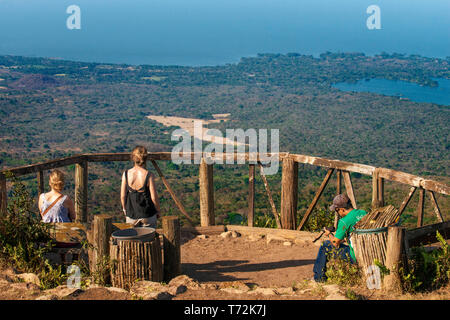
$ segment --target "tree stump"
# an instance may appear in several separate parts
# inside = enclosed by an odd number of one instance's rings
[[[117,240],[111,239],[110,244],[110,257],[113,266],[111,270],[111,282],[114,287],[129,289],[136,280],[145,280],[157,282],[163,281],[163,271],[162,256],[159,235],[156,233],[154,240],[145,242],[133,240]]]
[[[102,257],[107,257],[109,254],[109,241],[112,231],[112,217],[105,215],[96,215],[92,224],[92,227],[88,235],[88,239],[89,243],[94,247],[89,250],[89,263],[91,272],[96,272],[97,264],[101,261]]]
[[[180,244],[181,246],[180,226],[178,217],[174,216],[164,216],[162,219],[163,234],[164,260],[164,279],[167,283],[173,278],[181,274],[181,261]]]

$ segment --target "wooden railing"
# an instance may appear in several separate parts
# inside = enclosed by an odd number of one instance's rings
[[[271,207],[279,228],[298,230],[302,229],[316,206],[318,201],[334,173],[337,175],[337,193],[341,193],[341,185],[343,180],[347,193],[355,208],[357,204],[350,175],[353,172],[372,177],[372,208],[384,206],[384,184],[386,180],[397,182],[412,186],[398,208],[401,214],[405,210],[415,192],[419,189],[419,205],[417,209],[417,226],[421,227],[423,223],[425,193],[429,193],[435,214],[440,222],[445,222],[435,197],[435,193],[450,195],[450,187],[444,184],[402,172],[355,163],[287,153],[265,154],[264,158],[260,158],[260,154],[221,153],[223,163],[235,162],[239,159],[244,159],[249,166],[248,225],[253,227],[254,221],[255,195],[255,178],[256,166],[260,167],[260,172]],[[10,172],[17,177],[30,174],[37,174],[38,194],[44,192],[44,171],[65,166],[75,165],[75,201],[76,221],[81,222],[87,222],[88,216],[88,168],[90,162],[130,161],[130,153],[103,153],[101,154],[81,154],[68,157],[30,165],[7,169],[0,172],[0,213],[5,213],[7,206],[7,194],[6,173]],[[207,226],[214,225],[214,209],[213,164],[209,164],[204,160],[208,158],[217,160],[218,155],[208,155],[194,152],[179,155],[187,160],[202,159],[199,166],[200,208],[200,226]],[[327,173],[298,226],[296,226],[298,193],[298,163],[328,168]],[[282,163],[281,206],[279,214],[273,200],[272,196],[261,162],[272,156],[278,157],[278,161]],[[169,152],[150,152],[148,157],[174,201],[180,211],[192,225],[192,219],[173,190],[159,167],[156,161],[170,161],[173,155]]]

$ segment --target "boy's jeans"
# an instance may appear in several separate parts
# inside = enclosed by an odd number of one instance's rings
[[[329,240],[325,240],[322,244],[319,249],[317,257],[314,266],[313,270],[314,274],[314,280],[317,282],[324,282],[328,279],[325,274],[326,270],[326,265],[327,261],[331,258],[339,258],[350,261],[352,263],[356,263],[350,256],[350,247],[346,245],[341,244],[339,248],[335,248],[333,244]]]

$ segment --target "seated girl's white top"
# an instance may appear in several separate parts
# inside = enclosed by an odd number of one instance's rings
[[[59,199],[57,203],[47,212],[43,218],[43,222],[51,223],[56,222],[71,222],[68,210],[63,204],[67,197],[65,194],[61,199]],[[42,205],[41,212],[43,212],[50,206],[52,202],[47,201],[43,192],[40,196],[42,199]]]

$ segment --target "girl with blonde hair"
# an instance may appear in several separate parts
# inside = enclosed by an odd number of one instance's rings
[[[131,223],[136,226],[141,225],[145,227],[149,227],[156,228],[157,220],[160,216],[160,207],[153,174],[146,170],[147,150],[144,146],[136,146],[131,153],[131,159],[134,163],[134,167],[124,172],[122,176],[121,195],[121,201],[123,213],[126,217],[126,223]]]
[[[39,198],[39,208],[42,219],[45,222],[71,222],[75,220],[75,211],[73,202],[68,196],[61,193],[64,187],[64,181],[65,183],[64,174],[60,171],[56,169],[50,173],[49,180],[49,184],[51,191],[47,193],[42,193]]]

